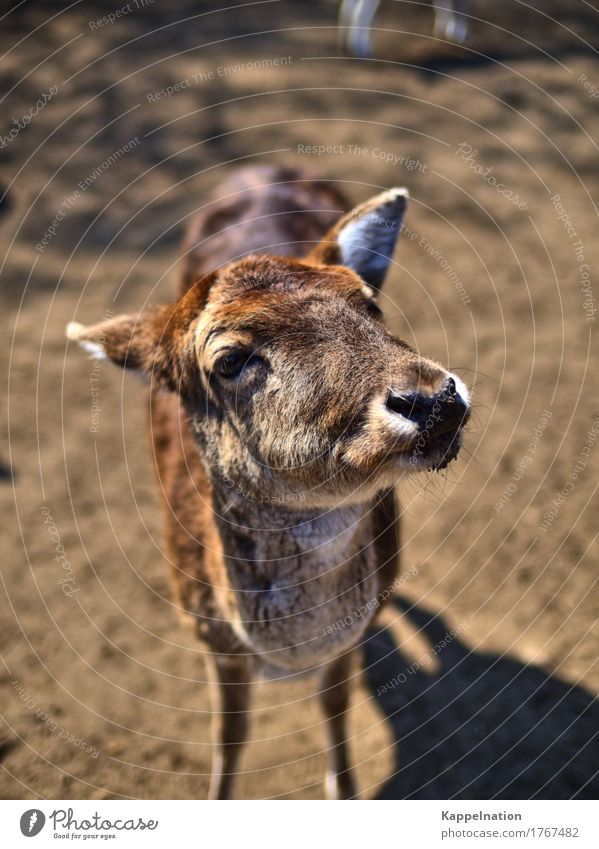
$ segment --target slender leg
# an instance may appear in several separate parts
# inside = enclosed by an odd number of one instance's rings
[[[342,0],[339,10],[338,21],[338,45],[341,50],[346,45],[349,51],[349,29],[351,24],[353,13],[357,0]]]
[[[455,25],[453,35],[453,40],[460,43],[465,42],[468,36],[469,20],[467,16],[469,8],[468,0],[454,0],[454,9],[458,14],[455,15]]]
[[[467,18],[462,15],[455,12],[466,13],[468,6],[467,0],[434,0],[435,21],[434,26],[434,34],[459,43],[465,41],[468,33],[468,25]]]
[[[211,799],[230,799],[240,754],[247,737],[249,703],[252,667],[248,658],[231,656],[214,655],[212,667],[213,671],[212,692],[213,711],[212,715],[214,751],[209,795]]]
[[[351,653],[348,652],[328,664],[324,671],[319,696],[326,719],[329,742],[329,765],[326,782],[327,794],[332,799],[345,799],[357,796],[357,789],[349,763],[346,724],[346,718],[349,699],[350,681],[349,683]]]
[[[372,49],[370,28],[380,0],[354,0],[350,3],[344,0],[341,11],[340,22],[342,17],[348,22],[349,26],[347,33],[347,43],[348,51],[354,55],[362,58],[366,58],[372,55]]]

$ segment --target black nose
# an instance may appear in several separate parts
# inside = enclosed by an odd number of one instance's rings
[[[394,413],[398,413],[418,426],[420,431],[430,436],[437,436],[451,431],[455,432],[466,424],[470,414],[469,408],[457,391],[454,379],[449,377],[441,392],[434,395],[427,395],[416,392],[406,392],[396,393],[390,390],[387,397],[386,404],[387,408]]]

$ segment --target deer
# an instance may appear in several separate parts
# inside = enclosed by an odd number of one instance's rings
[[[359,58],[369,58],[373,55],[371,27],[379,5],[379,0],[342,0],[338,15],[338,36],[340,48],[345,45],[349,53]],[[468,0],[433,0],[434,16],[433,36],[460,44],[467,40],[469,27]]]
[[[151,442],[164,503],[165,547],[177,606],[204,648],[212,682],[214,753],[209,794],[212,799],[230,799],[249,725],[251,684],[258,676],[279,677],[309,672],[319,674],[319,696],[328,737],[326,791],[329,798],[357,798],[358,790],[348,751],[347,718],[351,688],[350,659],[389,596],[399,569],[399,514],[394,488],[405,475],[442,470],[458,456],[470,410],[469,390],[460,378],[395,336],[386,328],[379,298],[404,221],[409,191],[393,187],[352,208],[337,187],[299,169],[264,166],[243,169],[224,182],[196,215],[184,243],[180,292],[172,302],[87,325],[71,321],[66,335],[92,354],[144,375],[149,385]]]

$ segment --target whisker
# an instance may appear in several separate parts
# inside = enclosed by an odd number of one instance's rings
[[[470,372],[476,375],[476,376],[481,375],[486,379],[495,383],[499,383],[499,378],[490,375],[480,370],[476,369],[469,368],[457,366],[453,366],[451,370],[457,372]]]

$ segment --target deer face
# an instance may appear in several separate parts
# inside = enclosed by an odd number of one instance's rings
[[[258,254],[232,263],[197,284],[179,302],[136,318],[121,317],[91,328],[71,324],[70,335],[87,347],[101,345],[103,353],[121,365],[143,369],[158,383],[181,396],[206,466],[217,486],[220,479],[258,498],[292,504],[299,494],[302,504],[321,505],[346,500],[359,500],[394,483],[403,472],[444,468],[458,453],[469,412],[469,394],[461,380],[387,332],[376,300],[403,220],[407,195],[397,189],[379,196],[346,215],[304,261]]]

